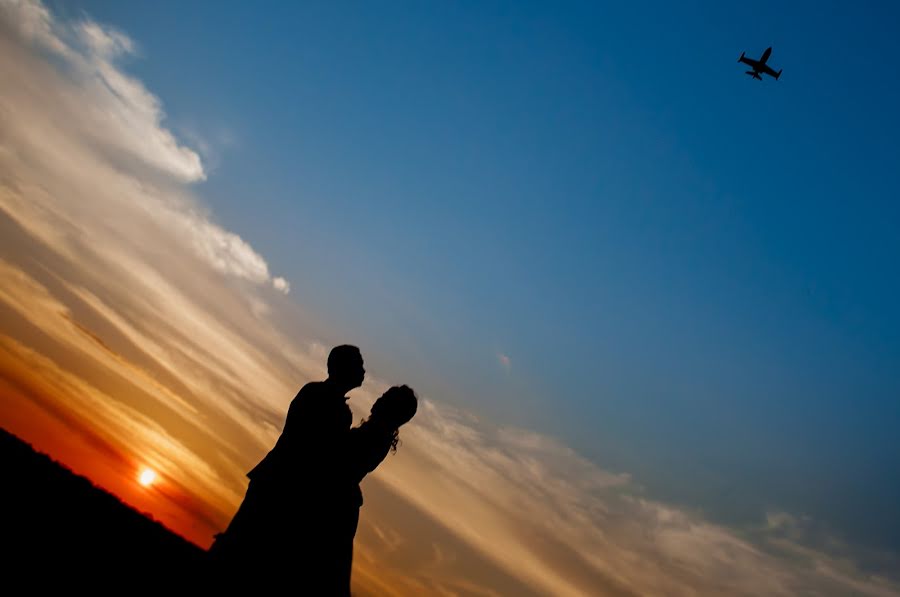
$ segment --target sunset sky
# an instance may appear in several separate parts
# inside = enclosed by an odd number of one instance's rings
[[[226,525],[246,490],[246,475],[278,438],[288,404],[303,383],[324,378],[327,353],[337,343],[361,347],[368,377],[349,402],[358,421],[387,386],[407,382],[420,396],[419,414],[401,432],[402,445],[363,485],[365,499],[356,544],[354,582],[359,594],[566,595],[900,595],[900,111],[898,3],[758,3],[350,3],[124,2],[0,0],[0,425],[205,548]],[[769,45],[781,80],[747,78],[739,53],[757,56]],[[139,482],[146,468],[157,473],[153,484]]]

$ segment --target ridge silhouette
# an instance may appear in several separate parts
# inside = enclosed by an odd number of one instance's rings
[[[361,385],[366,374],[358,347],[342,344],[332,349],[327,360],[328,376],[326,380],[306,383],[299,391],[289,406],[283,430],[274,447],[247,475],[250,480],[244,499],[225,531],[217,535],[209,551],[211,583],[222,588],[233,589],[237,586],[259,592],[293,590],[304,594],[328,596],[349,596],[354,541],[363,499],[359,483],[382,462],[389,452],[397,448],[399,427],[411,420],[417,409],[417,397],[412,389],[405,385],[391,387],[374,403],[369,418],[353,429],[346,393]]]
[[[303,595],[349,595],[353,548],[363,498],[359,483],[399,446],[399,428],[415,416],[418,401],[414,390],[404,385],[390,387],[373,405],[368,417],[353,429],[346,393],[362,384],[365,372],[359,349],[349,346],[336,347],[328,358],[329,379],[304,385],[289,406],[283,432],[273,448],[248,474],[250,480],[245,498],[228,526],[206,551],[44,454],[12,434],[0,428],[0,451],[9,479],[0,492],[0,525],[3,547],[0,563],[6,574],[7,586],[25,586],[29,594],[84,589],[97,594],[123,594],[137,590],[248,590],[256,594],[287,591]]]
[[[90,481],[6,430],[0,428],[0,459],[4,464],[5,479],[0,496],[0,524],[2,543],[0,562],[6,588],[20,587],[21,594],[42,594],[52,591],[73,593],[80,588],[99,594],[126,594],[136,589],[157,590],[191,587],[198,571],[204,568],[207,557],[204,550]]]

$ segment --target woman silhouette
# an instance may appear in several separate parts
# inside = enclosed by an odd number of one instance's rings
[[[414,391],[406,385],[390,387],[372,406],[369,418],[361,422],[360,426],[351,429],[347,463],[351,486],[349,493],[351,499],[346,505],[346,510],[334,518],[346,521],[341,542],[337,551],[339,566],[337,576],[341,595],[349,595],[350,579],[352,563],[353,543],[359,520],[359,510],[364,502],[359,484],[366,475],[374,470],[385,458],[390,451],[396,452],[399,441],[399,428],[412,419],[416,412],[418,400]]]

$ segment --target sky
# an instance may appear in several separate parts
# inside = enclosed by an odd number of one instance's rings
[[[900,271],[900,169],[900,85],[889,59],[900,54],[900,8],[890,3],[839,4],[603,3],[279,3],[0,2],[0,424],[205,548],[237,509],[251,469],[278,437],[288,403],[303,383],[324,377],[328,348],[347,341],[361,347],[369,376],[350,401],[357,421],[387,386],[407,382],[420,394],[421,411],[402,432],[400,449],[366,480],[353,579],[359,594],[777,594],[900,595]],[[752,80],[736,58],[769,48],[780,79]],[[160,474],[151,489],[135,482],[144,466]]]

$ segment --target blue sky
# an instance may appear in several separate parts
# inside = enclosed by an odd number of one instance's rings
[[[550,433],[607,468],[629,472],[653,494],[704,511],[714,519],[739,524],[757,520],[770,508],[805,514],[857,544],[900,551],[900,440],[900,275],[898,113],[900,86],[892,62],[900,53],[900,8],[893,4],[631,3],[626,5],[498,3],[313,4],[49,2],[59,16],[77,17],[82,10],[98,21],[127,32],[140,49],[125,65],[162,99],[168,126],[203,155],[209,178],[194,188],[222,226],[240,232],[292,286],[290,297],[359,346],[384,378],[403,380],[494,419]],[[769,45],[780,80],[753,81],[735,61],[742,51],[758,56]]]

